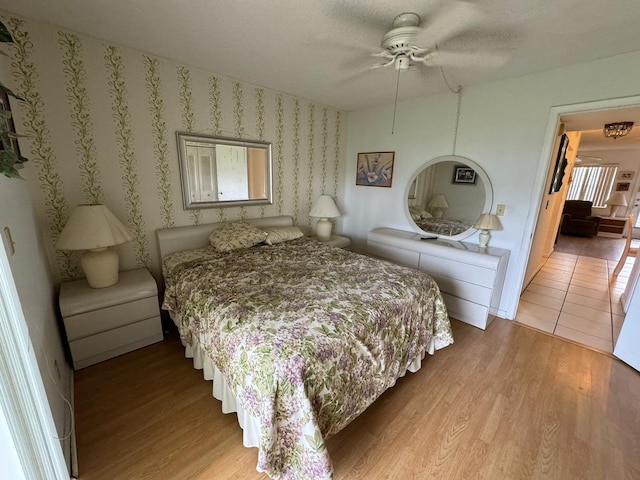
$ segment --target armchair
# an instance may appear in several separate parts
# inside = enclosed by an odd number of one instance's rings
[[[570,235],[591,237],[596,236],[600,225],[601,217],[591,215],[592,201],[572,200],[567,200],[564,205],[560,229],[560,233]]]

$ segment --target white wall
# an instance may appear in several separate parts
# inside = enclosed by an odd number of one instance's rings
[[[71,368],[65,357],[61,329],[57,317],[57,303],[54,286],[47,261],[41,233],[37,228],[33,209],[25,181],[20,179],[8,179],[0,174],[0,203],[2,210],[0,217],[0,232],[20,301],[34,355],[37,361],[56,429],[60,438],[67,436],[63,450],[68,462],[70,458],[70,440],[68,436],[70,425],[70,412],[60,393],[64,394],[66,398],[71,398]],[[11,254],[10,240],[5,228],[9,228],[11,238],[15,244],[15,254]]]
[[[463,95],[456,153],[474,160],[484,168],[492,183],[494,191],[494,204],[506,204],[506,215],[500,219],[504,230],[492,233],[491,245],[512,250],[500,309],[513,319],[517,305],[537,210],[542,192],[543,177],[546,173],[555,129],[548,129],[552,107],[636,95],[640,93],[640,52],[636,52],[536,74],[465,88]],[[407,181],[418,167],[431,158],[452,153],[456,99],[454,94],[438,94],[402,102],[398,105],[395,134],[391,134],[392,104],[353,112],[349,115],[347,148],[344,233],[351,236],[355,251],[366,251],[366,234],[372,229],[383,226],[411,230],[403,210],[403,198]],[[396,151],[392,188],[355,187],[356,154],[363,151]],[[467,240],[477,243],[477,234]]]

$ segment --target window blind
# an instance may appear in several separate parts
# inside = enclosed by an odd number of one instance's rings
[[[574,167],[572,174],[572,180],[567,197],[568,200],[585,200],[593,202],[593,206],[602,208],[606,206],[606,201],[609,197],[611,193],[618,169],[618,165],[599,165],[597,166],[581,165]]]

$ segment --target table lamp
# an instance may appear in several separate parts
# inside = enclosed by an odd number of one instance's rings
[[[490,230],[502,230],[502,226],[497,216],[492,214],[481,214],[477,221],[476,221],[473,228],[481,229],[482,231],[479,235],[479,248],[485,248],[488,244],[490,237]]]
[[[618,210],[622,207],[627,207],[628,205],[627,200],[624,194],[620,192],[615,192],[606,200],[606,204],[611,207],[611,216],[616,218]]]
[[[428,205],[433,208],[433,216],[436,218],[443,218],[443,209],[449,208],[448,202],[443,194],[438,194],[430,201]]]
[[[99,204],[84,204],[76,207],[62,231],[56,245],[59,250],[86,250],[79,260],[90,288],[103,288],[115,285],[118,281],[118,254],[109,247],[130,241],[132,237],[124,225],[110,212],[106,206]]]
[[[327,195],[321,195],[315,201],[309,213],[310,217],[320,217],[316,225],[316,233],[318,241],[329,241],[331,236],[332,224],[329,218],[335,218],[341,216],[341,213],[338,209],[332,197]]]

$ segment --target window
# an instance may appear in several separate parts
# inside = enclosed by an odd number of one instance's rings
[[[617,165],[608,165],[596,166],[581,165],[574,167],[572,174],[572,180],[566,200],[585,200],[593,202],[593,207],[605,208],[606,202],[611,193],[618,169]]]

